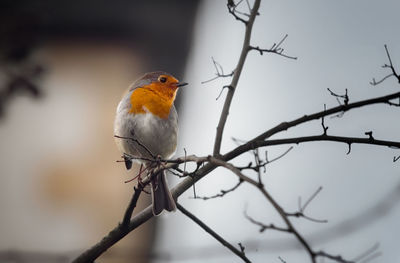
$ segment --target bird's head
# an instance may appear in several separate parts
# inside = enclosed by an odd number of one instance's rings
[[[175,99],[178,88],[188,84],[184,82],[180,82],[170,74],[160,71],[147,73],[135,82],[129,89],[130,96],[130,100],[132,107],[130,113],[142,113],[149,111],[162,118],[166,118],[167,117]]]

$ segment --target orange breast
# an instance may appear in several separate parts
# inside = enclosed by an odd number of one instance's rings
[[[136,114],[143,114],[148,111],[157,116],[166,120],[168,117],[175,98],[176,89],[170,91],[165,89],[165,87],[160,88],[153,84],[151,84],[146,86],[135,89],[132,93],[130,99],[132,106],[129,112]]]

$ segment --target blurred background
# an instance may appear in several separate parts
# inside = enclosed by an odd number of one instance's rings
[[[97,242],[120,221],[131,196],[133,184],[123,184],[133,174],[126,172],[123,164],[114,162],[121,157],[114,144],[112,127],[115,110],[122,94],[130,83],[147,71],[164,70],[191,84],[180,91],[177,103],[180,119],[180,138],[177,155],[189,154],[204,155],[211,153],[217,124],[225,92],[220,99],[216,99],[223,85],[229,84],[229,79],[221,79],[205,84],[200,83],[215,76],[211,56],[229,73],[237,64],[245,28],[227,13],[225,1],[85,1],[81,3],[42,1],[2,1],[0,35],[0,262],[68,262],[85,249]],[[378,79],[390,73],[381,67],[387,60],[383,45],[387,44],[395,64],[400,71],[400,37],[397,33],[399,2],[395,0],[373,1],[345,1],[325,2],[310,0],[300,2],[292,0],[283,2],[263,1],[254,27],[252,45],[268,48],[288,34],[284,47],[287,54],[299,57],[297,61],[271,55],[249,54],[233,101],[224,136],[222,153],[236,146],[231,137],[248,140],[275,125],[337,104],[326,88],[342,94],[348,89],[350,102],[396,92],[399,87],[394,78],[376,87],[369,84],[373,77]],[[297,145],[283,158],[267,167],[265,179],[267,189],[286,210],[296,212],[299,197],[305,200],[321,186],[323,190],[305,211],[307,215],[329,222],[320,224],[301,219],[292,220],[316,250],[322,249],[351,259],[378,243],[382,255],[373,262],[400,262],[399,244],[400,194],[399,162],[393,163],[393,157],[400,154],[399,150],[354,144],[350,155],[346,155],[348,146],[329,142]],[[242,243],[248,256],[256,262],[280,262],[279,256],[287,262],[310,262],[305,252],[291,236],[270,231],[262,233],[243,216],[244,211],[256,219],[265,223],[283,224],[268,202],[250,186],[244,185],[223,198],[206,201],[193,199],[193,190],[188,190],[178,201],[233,244]],[[98,262],[187,262],[239,262],[239,260],[187,218],[178,212],[164,214],[140,227],[99,258]],[[328,134],[363,137],[365,132],[372,130],[375,138],[400,141],[400,126],[397,121],[399,108],[377,105],[347,113],[341,118],[327,118]],[[235,185],[238,178],[223,169],[218,169],[196,185],[197,196],[210,196]],[[275,138],[322,133],[320,122],[316,121],[281,134]],[[290,146],[268,148],[268,155],[271,159],[286,151]],[[247,164],[253,157],[249,153],[235,160],[235,164]],[[148,205],[149,197],[142,194],[139,209]],[[171,176],[171,187],[180,181]]]
[[[182,78],[191,42],[198,1],[91,1],[78,2],[41,0],[37,1],[2,1],[0,10],[1,23],[0,118],[1,149],[0,174],[0,262],[68,262],[79,253],[95,243],[120,222],[133,190],[133,184],[123,184],[135,174],[126,172],[123,164],[114,162],[121,157],[114,144],[113,123],[116,107],[123,93],[134,80],[148,71],[162,70],[173,72],[176,77]],[[155,237],[157,222],[153,221],[125,239],[108,252],[99,262],[132,262],[133,254],[137,261],[147,262]],[[150,201],[148,196],[143,195],[139,209],[148,205]]]

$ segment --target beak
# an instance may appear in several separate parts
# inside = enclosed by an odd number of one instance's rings
[[[176,86],[178,87],[182,87],[188,85],[188,83],[184,82],[179,82],[181,83],[177,83]]]

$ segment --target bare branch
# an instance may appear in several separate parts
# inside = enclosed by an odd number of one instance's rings
[[[273,140],[267,140],[272,136],[293,127],[334,114],[347,112],[352,109],[381,103],[393,106],[400,106],[391,100],[400,99],[400,92],[352,103],[348,103],[347,89],[345,95],[332,94],[344,99],[344,104],[333,108],[298,118],[289,122],[284,122],[268,130],[249,141],[235,148],[224,155],[220,153],[223,134],[233,96],[239,80],[249,50],[255,50],[261,53],[266,52],[282,55],[284,51],[281,46],[287,37],[287,35],[279,42],[275,44],[268,50],[250,46],[250,41],[252,29],[260,4],[260,0],[256,0],[249,14],[238,11],[237,7],[243,0],[236,4],[233,0],[229,0],[227,5],[229,13],[246,25],[245,35],[238,63],[234,71],[230,74],[224,74],[221,65],[213,60],[218,75],[232,77],[231,83],[226,97],[217,128],[213,152],[213,156],[199,157],[193,155],[184,157],[171,160],[162,160],[156,157],[146,148],[151,158],[141,158],[143,160],[163,165],[157,165],[143,181],[144,185],[151,180],[151,176],[161,170],[174,170],[183,177],[189,175],[189,177],[183,179],[172,191],[174,198],[178,197],[202,178],[218,167],[223,167],[230,170],[238,177],[240,182],[246,182],[257,188],[272,205],[279,214],[287,228],[279,229],[293,234],[310,256],[312,262],[315,263],[317,257],[323,257],[342,262],[353,262],[345,260],[340,256],[334,256],[322,251],[315,252],[310,245],[289,220],[289,216],[264,187],[260,178],[256,181],[242,173],[243,168],[239,168],[227,162],[246,152],[260,148],[258,147],[315,141],[329,141],[346,143],[349,147],[349,153],[353,143],[387,146],[396,149],[400,148],[400,142],[377,140],[372,136],[372,132],[366,133],[369,138],[358,138],[334,136],[327,136],[323,118],[322,125],[324,129],[324,135],[311,136]],[[74,262],[92,262],[106,250],[130,232],[154,216],[150,205],[131,219],[131,210],[135,208],[139,193],[136,188],[130,204],[127,210],[122,224],[120,224],[98,243],[80,255]],[[385,63],[384,68],[390,68],[393,74],[400,82],[400,78],[395,70],[386,44],[385,48],[389,61],[389,65]],[[257,155],[254,167],[251,163],[249,167],[260,173],[260,169],[269,160],[263,161]],[[246,262],[250,262],[244,254],[244,247],[239,243],[240,250],[232,246],[231,250]],[[179,167],[182,163],[185,166],[187,162],[196,162],[197,168],[189,174],[184,166],[183,172]],[[298,205],[302,214],[319,190],[303,205]],[[133,138],[121,137],[116,135],[117,138],[132,140],[140,145],[142,144]],[[222,243],[225,241],[214,232],[213,236]],[[277,229],[277,227],[269,225],[263,225],[267,227]],[[261,228],[262,223],[255,221]],[[140,158],[131,156],[131,160]],[[400,157],[395,157],[393,161],[397,161]],[[179,209],[185,209],[178,204]],[[208,228],[205,224],[200,221],[204,226]]]
[[[319,251],[314,253],[314,257],[324,257],[340,263],[355,263],[355,261],[350,261],[343,259],[341,255],[334,256],[323,251]]]
[[[384,68],[389,68],[391,71],[392,72],[381,79],[377,81],[375,80],[377,79],[373,78],[372,82],[369,83],[374,86],[375,86],[380,84],[390,77],[394,76],[398,81],[399,84],[400,82],[400,76],[396,71],[392,62],[392,60],[386,44],[384,46],[388,60],[389,60],[389,64],[385,64],[381,67]]]
[[[387,101],[400,96],[400,92],[389,95],[348,104],[330,109],[329,110],[302,117],[291,122],[285,122],[271,129],[256,137],[252,140],[244,144],[237,147],[220,158],[223,160],[230,160],[241,154],[257,147],[300,142],[298,138],[294,138],[282,140],[277,140],[259,141],[259,138],[263,139],[269,137],[278,132],[305,122],[342,111],[347,111],[354,108],[380,103],[387,103]],[[74,262],[89,262],[95,259],[107,249],[114,244],[128,233],[152,217],[151,205],[133,218],[130,223],[128,230],[123,229],[119,226],[114,229],[100,242],[79,256]],[[302,137],[301,142],[316,140],[339,141],[351,145],[351,143],[364,143],[399,148],[399,143],[395,143],[388,141],[373,140],[362,138],[354,138],[349,141],[347,137],[327,136],[312,136],[308,137]],[[187,178],[180,183],[174,188],[173,193],[175,197],[179,196],[196,182],[209,173],[217,167],[216,163],[207,163],[201,168],[197,170],[191,178]],[[179,158],[172,160],[165,160],[169,163],[165,168],[170,168],[177,167],[178,164],[186,162],[206,162],[211,156],[205,157],[188,156],[185,158]],[[256,180],[251,183],[257,185]],[[239,169],[235,168],[241,174]]]
[[[287,226],[288,230],[292,233],[305,249],[309,255],[313,263],[316,263],[314,253],[310,246],[300,233],[296,230],[286,215],[286,213],[283,209],[272,197],[264,188],[264,187],[254,180],[242,174],[240,170],[233,166],[233,165],[211,156],[209,158],[210,163],[213,163],[226,168],[230,170],[240,178],[245,181],[258,188],[259,190],[264,196],[272,205],[281,217]]]
[[[268,151],[265,152],[265,161],[264,161],[259,158],[259,159],[254,166],[252,162],[251,162],[246,166],[236,166],[240,171],[247,170],[252,170],[256,172],[258,172],[262,167],[264,170],[263,172],[267,171],[266,170],[266,166],[271,163],[276,161],[282,158],[290,152],[293,148],[293,146],[291,146],[281,154],[277,156],[270,160],[268,158]]]
[[[299,203],[299,210],[302,212],[304,212],[306,208],[311,202],[320,192],[322,190],[322,186],[320,186],[310,197],[305,203],[302,207],[301,204],[301,198],[298,200],[300,200]]]
[[[240,21],[246,25],[247,27],[249,23],[251,18],[248,19],[250,20],[246,20],[239,16],[240,15],[244,15],[248,17],[250,17],[252,16],[241,12],[236,9],[242,2],[244,0],[240,0],[236,5],[233,0],[228,0],[227,6],[228,10],[228,11],[236,20]]]
[[[234,9],[236,6],[232,7],[228,2],[227,6],[230,13],[235,16],[236,19],[238,19],[246,24],[246,29],[241,54],[237,65],[230,85],[228,85],[232,88],[228,91],[220,118],[217,128],[215,141],[214,144],[213,156],[220,156],[220,151],[222,140],[223,133],[225,125],[229,112],[230,105],[242,71],[249,49],[251,34],[256,15],[257,15],[260,4],[260,0],[256,0],[251,11],[249,19],[247,21],[237,17],[238,16],[234,13]]]
[[[258,46],[257,47],[253,46],[249,46],[249,51],[252,50],[258,51],[261,54],[259,55],[263,55],[265,51],[265,53],[269,53],[276,54],[283,57],[295,60],[297,60],[297,57],[291,56],[284,54],[284,48],[281,47],[281,46],[288,36],[287,33],[278,43],[274,43],[269,49],[263,49]]]
[[[193,155],[168,161],[168,164],[158,169],[166,169],[173,168],[182,163],[189,162],[204,163],[204,165],[195,172],[192,177],[186,178],[173,189],[172,193],[175,198],[179,196],[199,180],[219,166],[223,166],[231,170],[243,180],[257,187],[259,183],[242,174],[239,169],[230,164],[226,163],[225,160],[230,160],[241,154],[250,150],[256,147],[300,142],[298,138],[292,138],[290,139],[259,141],[251,141],[243,145],[238,146],[230,152],[221,157],[223,159],[218,159],[211,156],[203,157],[198,157]],[[123,227],[120,225],[115,228],[105,237],[98,243],[83,253],[73,261],[74,263],[85,262],[92,262],[106,250],[125,236],[130,232],[148,220],[153,217],[151,205],[149,206],[130,220],[129,227]],[[400,144],[387,141],[373,140],[366,138],[353,138],[350,143],[365,143],[377,145],[389,146],[399,148]],[[300,137],[302,141],[320,140],[337,141],[348,143],[349,141],[347,137],[323,136]],[[260,189],[262,192],[282,216],[287,219],[285,212],[269,195],[264,189]],[[294,235],[303,244],[308,252],[312,251],[306,241],[298,233]],[[151,179],[148,176],[144,181]],[[287,222],[291,225],[290,221]]]
[[[306,215],[304,213],[305,210],[310,203],[318,194],[322,189],[322,186],[320,186],[310,197],[305,203],[303,206],[301,203],[301,197],[299,197],[298,206],[298,211],[293,213],[286,213],[287,216],[298,217],[302,217],[311,221],[318,223],[325,223],[329,222],[326,220],[322,220],[313,218]]]
[[[93,262],[97,258],[109,248],[120,240],[124,237],[130,232],[149,220],[152,216],[152,210],[151,206],[149,206],[140,212],[132,219],[127,227],[120,224],[108,233],[109,234],[102,238],[102,240],[84,252],[75,259],[72,263],[84,263]]]
[[[249,263],[251,262],[245,255],[243,246],[241,244],[239,245],[241,250],[242,251],[240,251],[224,239],[218,234],[209,227],[203,222],[183,207],[178,203],[177,202],[177,207],[180,212],[181,210],[181,212],[192,220],[204,230],[224,246],[226,247],[239,257],[245,262]]]
[[[210,82],[219,78],[224,78],[231,77],[233,76],[235,71],[234,70],[230,73],[229,74],[225,74],[222,66],[216,61],[215,61],[213,57],[211,58],[216,71],[215,76],[216,74],[216,76],[208,80],[200,82],[202,83],[200,84],[204,84]]]
[[[262,182],[262,177],[261,168],[260,164],[263,162],[260,160],[259,152],[259,149],[257,148],[258,149],[254,149],[253,152],[255,163],[256,167],[258,167],[256,170],[257,174],[257,178],[260,185],[264,184]],[[265,165],[264,168],[265,170]]]
[[[362,262],[366,262],[370,260],[371,260],[371,256],[374,258],[380,255],[380,254],[381,253],[377,252],[379,248],[379,243],[377,243],[372,246],[372,247],[368,249],[364,252],[358,256],[353,259],[353,261],[358,262],[362,260]]]
[[[139,183],[137,187],[134,187],[134,193],[128,206],[125,212],[124,217],[122,222],[122,226],[124,227],[128,227],[133,212],[136,207],[138,199],[144,187],[144,185]]]
[[[381,255],[381,253],[377,251],[379,249],[379,245],[378,243],[368,249],[360,255],[356,257],[352,260],[347,260],[343,259],[340,255],[335,256],[327,253],[323,251],[320,251],[315,253],[315,257],[322,257],[327,258],[340,263],[353,263],[360,262],[360,263],[364,262],[364,263],[368,262],[377,257]]]
[[[216,194],[212,196],[194,196],[193,199],[199,199],[206,200],[218,198],[222,197],[231,192],[232,192],[238,188],[243,182],[243,180],[239,179],[238,183],[232,187],[226,190],[220,190],[220,193]]]
[[[141,147],[154,159],[157,157],[145,146],[145,145],[141,143],[138,139],[134,138],[134,135],[131,136],[133,137],[125,137],[117,135],[114,135],[115,138],[123,139],[132,141],[136,143]]]
[[[219,94],[216,98],[217,101],[221,96],[225,88],[226,89],[232,89],[232,86],[226,85],[224,86],[223,86]]]
[[[386,64],[382,67],[386,67],[390,68],[393,74],[397,79],[400,84],[400,75],[398,74],[397,73],[392,62],[392,60],[386,44],[384,45],[387,56],[389,61],[389,65]]]
[[[282,131],[284,131],[301,124],[327,116],[341,112],[346,112],[353,109],[369,105],[378,104],[388,104],[388,101],[400,97],[400,91],[392,94],[351,103],[347,105],[343,105],[332,108],[309,115],[305,115],[301,117],[294,120],[288,122],[284,122],[266,131],[242,145],[225,154],[221,158],[225,160],[230,160],[247,151],[253,149],[257,147],[257,143],[266,139]]]
[[[392,73],[391,73],[387,75],[381,79],[377,81],[376,80],[374,77],[370,83],[373,87],[374,86],[378,85],[382,83],[387,79],[392,76],[396,76]]]
[[[273,224],[271,224],[267,225],[256,220],[249,216],[245,210],[244,214],[245,218],[249,220],[252,223],[260,227],[259,232],[261,232],[261,233],[268,229],[270,229],[282,232],[291,233],[290,229],[281,227],[278,227]]]
[[[329,127],[325,126],[325,121],[324,123],[325,117],[326,116],[322,116],[321,119],[321,125],[323,129],[323,134],[326,135],[327,135],[327,131]],[[326,104],[324,104],[324,111],[326,111]]]
[[[348,91],[346,87],[345,92],[345,94],[344,95],[340,95],[335,93],[331,90],[328,87],[327,89],[330,93],[333,96],[337,98],[339,105],[342,105],[340,101],[339,102],[339,98],[343,99],[343,101],[344,105],[348,105],[349,101]]]
[[[254,141],[250,144],[246,144],[238,147],[233,151],[237,151],[239,147],[241,152],[243,151],[245,152],[259,147],[268,146],[288,144],[298,144],[308,142],[322,141],[326,141],[339,142],[349,144],[367,144],[371,145],[384,146],[397,149],[400,149],[400,142],[374,139],[368,138],[347,137],[341,136],[319,135],[309,136],[280,139],[261,141]],[[231,157],[233,155],[231,151],[223,157],[227,156]]]

